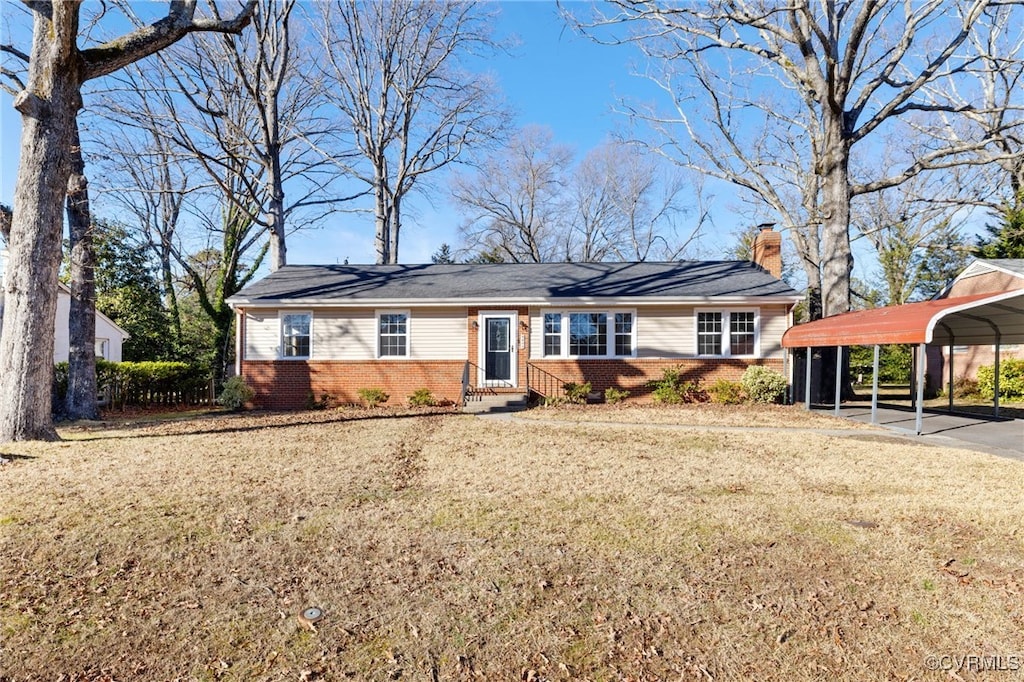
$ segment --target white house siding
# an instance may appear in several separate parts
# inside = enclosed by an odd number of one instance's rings
[[[695,307],[690,305],[684,306],[659,305],[653,306],[593,308],[594,310],[621,311],[635,311],[636,320],[635,340],[638,358],[696,358]],[[726,306],[702,305],[699,309],[756,309],[760,311],[760,357],[782,358],[781,338],[787,327],[788,314],[786,305],[758,306],[730,305]],[[541,358],[543,350],[543,313],[561,310],[587,310],[582,308],[532,307],[530,311],[531,323],[531,346],[533,358]]]
[[[639,308],[637,312],[636,325],[636,338],[637,356],[643,358],[674,358],[693,357],[696,353],[693,307],[681,307],[657,306]]]
[[[415,308],[410,311],[411,359],[434,360],[465,360],[468,350],[468,308]]]
[[[781,339],[788,327],[788,308],[784,306],[761,306],[760,311],[760,349],[762,357],[771,358],[784,358],[784,351],[781,346]]]
[[[61,287],[58,292],[57,309],[55,321],[54,351],[53,358],[55,363],[68,362],[70,353],[69,325],[70,319],[70,294]],[[100,345],[102,341],[106,341],[106,359],[115,362],[120,362],[122,358],[122,346],[126,336],[125,332],[116,326],[106,317],[97,312],[95,326],[95,334],[97,355],[100,356]]]
[[[313,328],[312,355],[314,360],[370,360],[375,358],[376,330],[376,318],[374,309],[318,309],[313,311]]]
[[[376,359],[377,310],[372,308],[296,309],[296,312],[313,312],[313,327],[311,344],[312,360],[356,361]],[[409,313],[409,337],[410,359],[429,360],[465,360],[468,343],[467,308],[396,308],[387,307],[379,310],[401,310]],[[247,311],[245,356],[247,360],[278,360],[280,349],[280,314],[289,310]]]
[[[278,310],[258,310],[256,311],[247,311],[245,317],[245,344],[244,355],[247,360],[272,360],[277,359],[280,348]]]

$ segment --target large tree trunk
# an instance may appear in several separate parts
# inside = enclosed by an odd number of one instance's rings
[[[71,146],[71,172],[68,185],[67,208],[69,231],[71,290],[69,325],[70,347],[67,390],[64,406],[64,417],[71,420],[98,418],[95,343],[95,260],[87,179],[78,128],[76,123]]]
[[[0,336],[0,442],[16,440],[57,440],[51,414],[54,355],[54,326],[57,303],[57,274],[61,256],[62,210],[70,172],[68,153],[80,104],[80,62],[76,48],[79,2],[55,2],[48,13],[36,12],[27,88],[15,98],[15,107],[22,115],[21,153],[13,206],[3,330]]]
[[[380,265],[390,263],[389,251],[390,239],[387,209],[387,202],[386,193],[382,182],[379,180],[374,189],[375,195],[375,240],[376,264]]]
[[[835,117],[826,117],[826,126],[821,174],[822,180],[822,206],[824,217],[822,235],[822,312],[825,317],[848,312],[851,304],[850,279],[853,262],[849,234],[851,192],[850,188],[849,165],[850,154],[848,141],[843,133],[842,112],[835,112]]]
[[[389,223],[389,239],[388,264],[398,264],[400,220],[400,203],[401,199],[396,195],[393,200],[389,209],[390,218]]]
[[[275,271],[287,264],[287,250],[286,245],[284,200],[285,196],[281,178],[280,159],[279,154],[273,154],[270,166],[270,174],[269,181],[271,193],[268,209],[268,217],[270,224],[270,271]]]

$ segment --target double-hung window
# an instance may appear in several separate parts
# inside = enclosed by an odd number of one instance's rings
[[[756,356],[757,350],[758,317],[756,311],[749,310],[737,311],[714,311],[698,311],[696,315],[696,330],[697,352],[698,356]]]
[[[543,334],[543,356],[558,356],[562,354],[561,346],[562,332],[562,313],[545,313],[543,320],[544,327]]]
[[[409,315],[405,312],[379,312],[378,317],[378,357],[408,357],[408,329]]]
[[[551,312],[543,314],[543,357],[630,357],[634,355],[634,316],[632,312],[591,311],[583,312]]]
[[[301,313],[286,313],[281,315],[282,358],[309,358],[311,354],[311,342],[312,314],[307,312]]]

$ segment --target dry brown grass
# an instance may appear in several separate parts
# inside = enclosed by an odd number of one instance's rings
[[[702,403],[675,405],[643,404],[632,404],[562,405],[536,408],[518,415],[523,418],[581,422],[603,422],[691,426],[823,429],[868,429],[872,427],[848,419],[838,418],[820,411],[807,411],[798,406],[766,405],[743,404],[739,405],[722,405],[711,403]]]
[[[1024,626],[1023,465],[978,453],[914,445],[867,431],[840,438],[801,432],[693,432],[630,427],[504,422],[440,415],[385,419],[340,419],[337,414],[249,416],[73,431],[74,442],[2,446],[12,462],[0,468],[0,679],[342,679],[749,679],[928,679],[925,655],[1021,654]],[[295,619],[309,605],[326,612],[315,631]]]

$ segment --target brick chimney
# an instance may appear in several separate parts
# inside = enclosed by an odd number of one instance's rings
[[[755,236],[752,246],[752,261],[767,271],[776,278],[781,278],[782,270],[781,248],[782,240],[781,233],[774,231],[773,227],[769,225],[761,227],[759,233]]]

